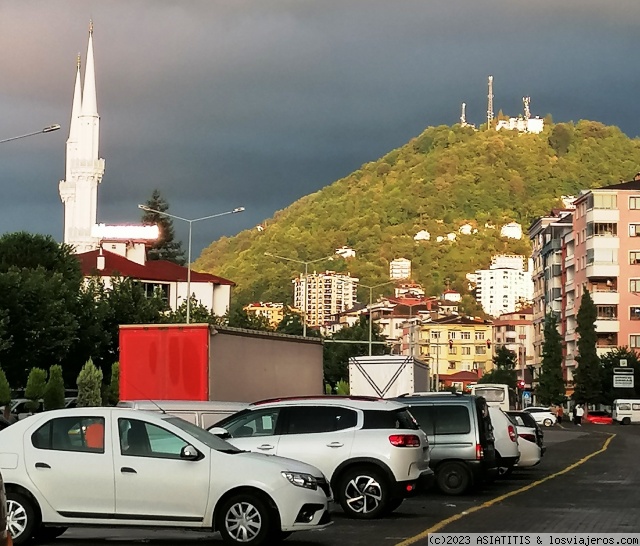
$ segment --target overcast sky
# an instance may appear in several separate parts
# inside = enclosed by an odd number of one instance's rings
[[[516,116],[522,112],[522,96],[530,96],[532,115],[552,115],[555,122],[589,119],[620,127],[630,138],[640,135],[640,2],[636,0],[131,0],[0,0],[0,141],[60,122],[62,130],[0,145],[0,233],[23,230],[62,237],[63,209],[57,189],[63,174],[77,53],[86,54],[89,19],[93,19],[98,101],[101,124],[100,154],[107,162],[99,194],[98,221],[108,223],[139,222],[138,206],[158,187],[170,203],[171,213],[191,219],[245,205],[245,213],[194,224],[194,257],[214,239],[253,227],[304,195],[312,193],[402,145],[429,126],[458,123],[462,102],[466,102],[467,121],[478,125],[486,120],[488,75],[494,75],[494,111]],[[186,243],[187,223],[175,221],[178,236]]]

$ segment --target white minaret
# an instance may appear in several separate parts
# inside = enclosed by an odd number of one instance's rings
[[[64,206],[64,242],[73,246],[78,253],[96,249],[99,245],[99,239],[92,236],[92,229],[97,223],[97,203],[98,185],[101,181],[105,168],[104,159],[99,159],[99,118],[97,106],[93,46],[93,22],[89,28],[89,37],[83,87],[80,80],[80,56],[78,56],[76,78],[69,133],[66,150],[66,179],[59,182],[59,193]]]

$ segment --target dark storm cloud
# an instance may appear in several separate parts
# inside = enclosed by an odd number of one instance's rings
[[[85,56],[88,20],[93,17],[99,112],[101,116],[101,156],[106,159],[106,171],[100,191],[100,222],[138,221],[137,203],[145,201],[157,186],[171,202],[171,212],[193,219],[244,204],[246,213],[197,225],[193,244],[198,250],[219,236],[250,228],[303,195],[313,192],[408,141],[429,125],[456,123],[462,102],[467,102],[467,121],[480,125],[486,116],[487,75],[494,75],[494,110],[516,115],[522,111],[522,96],[530,95],[533,115],[552,114],[555,121],[591,119],[618,126],[634,138],[639,132],[637,37],[640,9],[637,0],[538,0],[402,0],[339,0],[65,1],[25,1],[0,4],[0,139],[21,134],[57,121],[63,125],[62,131],[0,146],[0,232],[25,230],[62,235],[62,208],[56,186],[64,174],[64,144],[68,127],[77,52]],[[175,224],[182,237],[186,227]]]

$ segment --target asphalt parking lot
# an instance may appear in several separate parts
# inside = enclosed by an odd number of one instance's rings
[[[640,442],[640,427],[589,425],[578,427],[569,424],[545,430],[545,442],[548,448],[541,464],[534,468],[515,472],[509,479],[499,481],[470,495],[459,497],[447,497],[435,492],[429,492],[409,499],[389,517],[374,521],[358,521],[346,519],[337,507],[334,511],[334,525],[322,531],[294,534],[284,544],[296,545],[403,546],[426,544],[426,533],[431,532],[630,532],[640,530],[640,474],[636,471]],[[125,546],[144,544],[155,546],[200,544],[204,542],[221,545],[220,538],[215,534],[161,530],[115,530],[72,529],[48,545],[86,546],[99,544]]]

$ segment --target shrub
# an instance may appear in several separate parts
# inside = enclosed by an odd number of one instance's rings
[[[101,387],[103,376],[102,370],[96,367],[90,358],[82,368],[77,378],[78,394],[78,398],[77,407],[83,407],[100,406],[102,402],[101,391]]]

